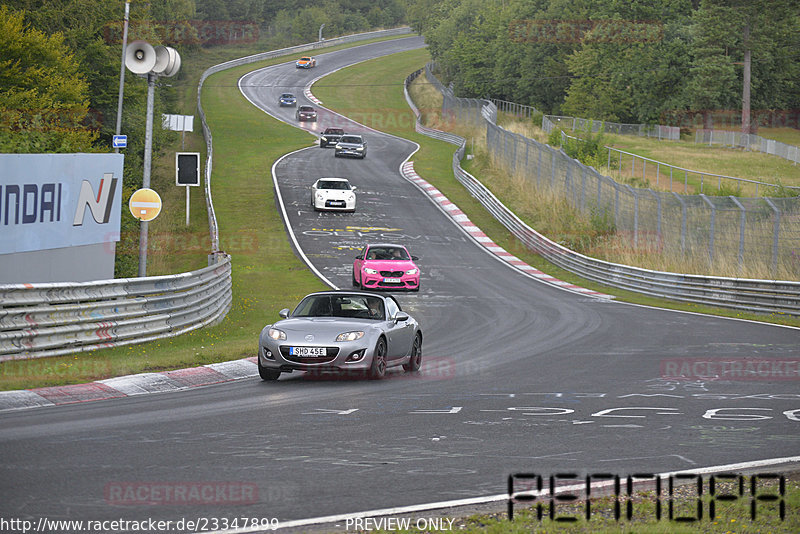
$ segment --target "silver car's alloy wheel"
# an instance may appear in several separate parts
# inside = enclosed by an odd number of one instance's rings
[[[403,365],[404,370],[408,372],[415,372],[419,370],[421,366],[422,352],[422,342],[421,337],[418,333],[415,337],[414,342],[412,348],[411,355],[408,363]]]
[[[385,376],[386,368],[386,343],[384,339],[380,338],[376,346],[375,351],[369,373],[369,378],[374,380],[383,378]]]

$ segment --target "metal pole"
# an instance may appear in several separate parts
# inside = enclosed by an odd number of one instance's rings
[[[711,214],[709,232],[709,245],[708,249],[709,261],[709,266],[713,265],[714,253],[715,222],[716,207],[704,194],[700,193],[700,197],[704,200],[711,210]]]
[[[125,68],[125,59],[129,21],[129,1],[126,0],[125,6],[124,17],[122,52],[122,56],[120,74],[120,82],[118,96],[118,104],[116,122],[116,127],[115,131],[116,135],[121,135],[122,114],[124,90]],[[119,153],[119,148],[114,148],[115,153]]]
[[[778,251],[780,227],[780,220],[781,212],[773,202],[768,198],[764,197],[765,202],[771,207],[775,214],[773,236],[772,259],[772,272],[773,278],[777,278],[777,271]]]
[[[678,193],[672,192],[675,198],[677,199],[681,206],[682,215],[681,218],[681,252],[685,254],[685,246],[687,227],[687,212],[686,205],[684,201]]]
[[[740,209],[740,236],[738,256],[738,273],[741,275],[744,263],[744,245],[746,221],[746,211],[743,205],[733,196],[728,196]]]
[[[147,74],[148,85],[147,100],[146,125],[143,169],[143,188],[149,188],[150,184],[152,145],[152,136],[155,80],[158,76],[151,72]],[[139,254],[139,260],[138,277],[146,277],[147,252],[148,240],[148,222],[142,221],[140,225]]]
[[[186,226],[189,226],[190,222],[190,186],[185,186],[186,192]]]

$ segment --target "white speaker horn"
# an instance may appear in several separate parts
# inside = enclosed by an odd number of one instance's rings
[[[156,62],[156,53],[153,47],[145,41],[133,41],[127,45],[125,57],[125,65],[130,71],[136,74],[146,74],[152,70]]]
[[[174,48],[162,46],[155,47],[156,61],[152,71],[161,76],[170,77],[177,73],[180,67],[180,55]]]

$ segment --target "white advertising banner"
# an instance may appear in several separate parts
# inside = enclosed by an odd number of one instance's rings
[[[119,241],[122,193],[123,154],[0,154],[0,255]]]

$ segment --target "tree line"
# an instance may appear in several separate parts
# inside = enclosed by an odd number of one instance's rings
[[[749,70],[751,110],[795,113],[800,108],[800,4],[794,0],[491,0],[409,0],[408,17],[413,28],[424,35],[433,57],[459,96],[497,98],[535,106],[546,113],[570,115],[617,122],[711,126],[715,114],[740,117],[743,100],[744,78]]]
[[[121,1],[81,0],[50,2],[39,0],[0,0],[0,152],[54,152],[107,151],[115,130],[119,80],[122,25],[125,4]],[[322,4],[308,0],[288,0],[281,2],[262,0],[161,0],[157,2],[132,1],[130,5],[130,40],[139,39],[176,48],[184,58],[200,47],[256,41],[266,38],[282,47],[316,40],[320,26],[325,23],[324,36],[333,36],[402,24],[405,18],[405,3],[400,0],[333,0]],[[143,132],[146,85],[127,72],[123,118],[123,133]],[[143,135],[129,135],[126,183],[141,175],[141,161],[136,161],[143,148]],[[164,112],[176,98],[175,91],[163,86],[156,93],[156,113]],[[154,151],[163,141],[163,133],[154,131]],[[179,72],[176,83],[185,78]]]

